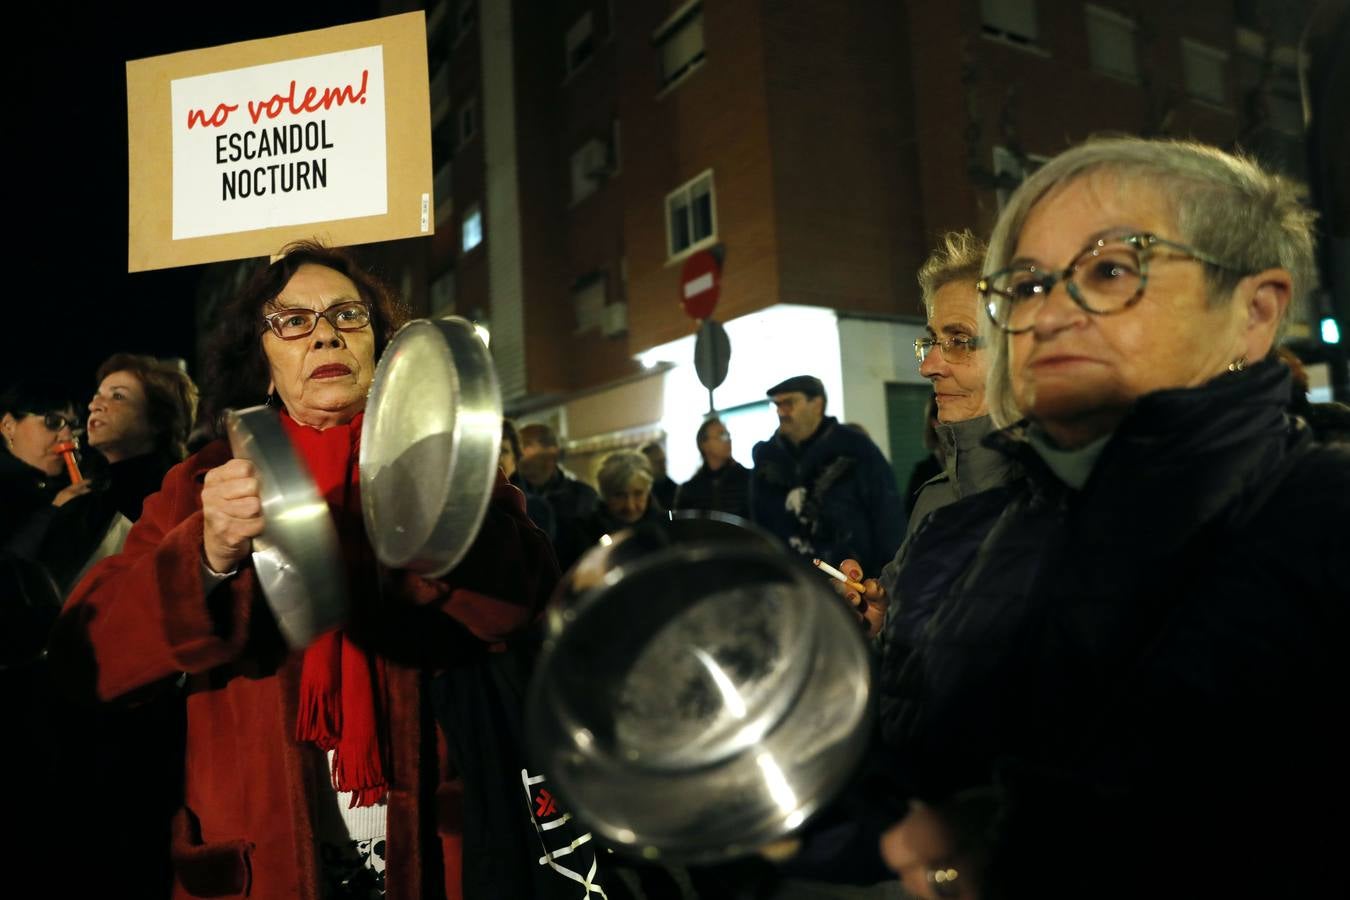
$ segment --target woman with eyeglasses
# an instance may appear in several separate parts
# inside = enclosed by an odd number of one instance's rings
[[[444,578],[428,579],[380,567],[366,538],[360,509],[358,468],[363,414],[377,360],[405,315],[388,289],[344,251],[307,242],[290,245],[220,311],[204,380],[208,417],[228,408],[269,403],[325,499],[337,530],[352,607],[348,623],[292,654],[265,603],[249,555],[266,522],[256,470],[217,440],[170,471],[160,492],[148,498],[121,554],[98,563],[71,594],[50,651],[68,677],[87,672],[100,699],[125,698],[185,674],[187,720],[183,807],[173,819],[173,897],[332,898],[498,896],[517,896],[539,868],[517,768],[506,781],[483,782],[497,758],[510,758],[510,734],[490,731],[504,713],[491,700],[493,649],[531,624],[557,578],[546,538],[527,520],[521,494],[500,478],[483,525],[466,558]],[[450,733],[431,723],[455,717],[477,723]]]
[[[143,499],[158,490],[166,471],[185,456],[185,444],[195,413],[198,392],[190,377],[175,364],[144,355],[116,353],[102,363],[96,373],[97,388],[89,406],[85,445],[97,452],[97,459],[86,459],[84,475],[90,481],[91,491],[56,512],[51,526],[34,556],[48,571],[64,595],[92,563],[119,550],[132,523],[140,516]]]
[[[934,564],[950,573],[933,612],[887,645],[881,676],[883,734],[910,813],[882,840],[883,854],[911,892],[928,897],[1330,896],[1345,884],[1338,862],[1345,832],[1347,742],[1342,736],[1350,578],[1350,451],[1317,443],[1299,420],[1287,414],[1290,372],[1271,354],[1289,308],[1313,283],[1312,217],[1292,184],[1248,160],[1192,143],[1113,138],[1077,146],[1048,162],[1014,193],[993,230],[981,291],[990,364],[988,403],[997,426],[990,444],[1022,467],[1025,478],[937,511],[912,540],[894,588],[902,609],[910,589],[931,585]],[[973,524],[984,539],[969,547]]]
[[[89,490],[87,482],[71,484],[59,446],[72,439],[72,430],[79,428],[79,420],[69,398],[57,385],[31,381],[17,384],[0,395],[0,491],[0,552],[27,556],[40,541],[56,508]]]

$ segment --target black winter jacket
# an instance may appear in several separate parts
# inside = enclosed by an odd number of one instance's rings
[[[898,577],[881,676],[883,731],[899,781],[908,792],[941,805],[972,789],[994,786],[996,816],[965,827],[971,844],[988,850],[986,896],[1327,896],[1346,879],[1337,862],[1345,840],[1350,747],[1342,736],[1348,670],[1345,646],[1350,614],[1350,448],[1319,445],[1286,411],[1289,375],[1282,364],[1267,362],[1196,388],[1160,392],[1140,399],[1105,447],[1081,493],[1063,485],[1012,428],[989,438],[1024,467],[1025,479],[938,510],[911,538]]]
[[[731,458],[718,471],[711,470],[705,465],[701,466],[691,479],[679,487],[675,495],[674,510],[706,510],[722,512],[750,519],[749,496],[751,474],[749,470]]]
[[[781,539],[794,551],[805,558],[818,557],[835,564],[846,558],[856,559],[867,573],[879,572],[901,543],[905,528],[903,508],[892,469],[875,444],[866,436],[826,416],[814,435],[797,448],[779,434],[754,446],[750,504],[753,521]]]

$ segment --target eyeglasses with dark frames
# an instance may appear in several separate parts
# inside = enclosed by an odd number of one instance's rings
[[[980,348],[980,341],[977,336],[957,335],[947,339],[940,339],[932,337],[925,337],[914,340],[914,351],[917,359],[921,365],[934,348],[940,349],[946,362],[961,362],[969,358],[972,352]]]
[[[263,317],[264,323],[273,334],[284,340],[294,340],[306,337],[314,331],[320,319],[326,319],[335,330],[345,332],[357,331],[368,326],[371,321],[371,313],[366,301],[352,300],[334,304],[323,311],[306,308],[283,309]]]
[[[1147,284],[1149,264],[1162,248],[1173,251],[1171,259],[1195,261],[1227,271],[1239,270],[1193,248],[1147,233],[1107,235],[1092,242],[1077,255],[1069,266],[1060,271],[1048,271],[1033,264],[1018,265],[982,277],[975,286],[992,321],[1006,333],[1025,333],[1033,328],[1037,311],[1056,283],[1063,282],[1070,297],[1081,308],[1094,315],[1110,315],[1129,309],[1143,297]]]
[[[40,416],[46,429],[53,432],[59,431],[63,428],[77,429],[80,424],[78,419],[67,416],[61,413],[53,412],[40,413],[32,411],[22,413],[23,416]]]

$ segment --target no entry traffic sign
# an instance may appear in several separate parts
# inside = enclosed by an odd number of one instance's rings
[[[700,321],[709,318],[715,307],[720,294],[721,266],[716,256],[709,250],[701,250],[687,258],[681,270],[680,289],[681,293],[680,302],[685,312],[690,318]]]

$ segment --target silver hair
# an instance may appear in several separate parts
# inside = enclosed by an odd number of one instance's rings
[[[637,481],[645,482],[645,486],[650,487],[654,480],[650,464],[645,456],[639,452],[627,450],[613,452],[603,459],[597,474],[597,479],[602,497],[626,492]]]
[[[1304,188],[1291,180],[1267,171],[1253,160],[1195,142],[1124,137],[1093,139],[1059,154],[1034,173],[1013,193],[992,231],[984,271],[1002,270],[1014,255],[1022,227],[1033,208],[1047,196],[1088,175],[1102,173],[1116,177],[1122,188],[1148,187],[1166,204],[1177,233],[1161,236],[1187,244],[1232,267],[1233,271],[1204,266],[1209,302],[1216,305],[1230,301],[1234,290],[1244,276],[1273,267],[1287,270],[1293,283],[1291,309],[1316,285],[1313,227],[1315,215],[1303,202]],[[987,397],[994,424],[1003,427],[1024,417],[1013,397],[1008,356],[1009,337],[981,315],[982,339],[990,351]]]
[[[983,272],[983,264],[987,249],[985,243],[968,229],[961,231],[952,231],[944,235],[940,246],[932,252],[919,269],[917,277],[927,317],[932,319],[934,297],[938,290],[951,283],[969,281],[972,290]]]

